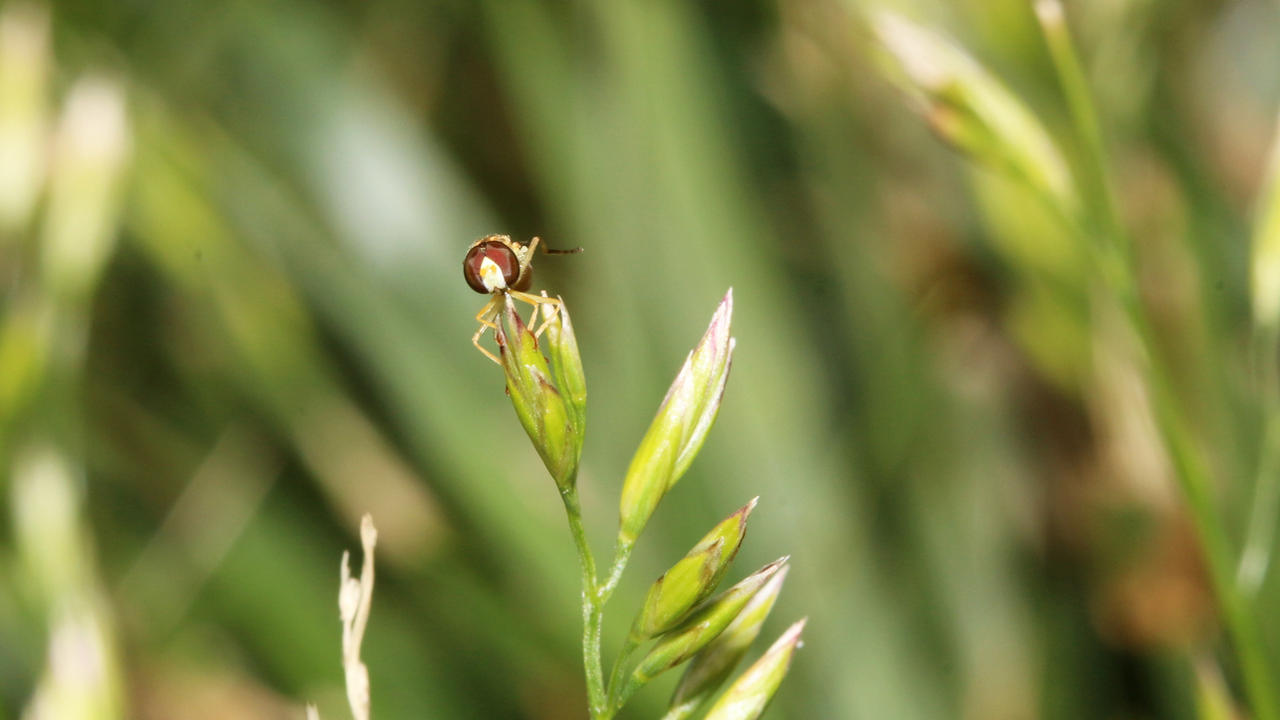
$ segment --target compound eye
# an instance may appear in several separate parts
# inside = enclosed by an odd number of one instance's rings
[[[480,294],[489,294],[497,290],[512,287],[520,276],[519,260],[513,249],[498,241],[483,241],[471,247],[464,258],[463,267],[464,279],[471,288]],[[502,276],[500,282],[491,270],[485,270],[490,262]]]

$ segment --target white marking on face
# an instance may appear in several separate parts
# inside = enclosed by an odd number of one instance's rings
[[[488,257],[484,257],[481,262],[479,270],[481,281],[486,290],[491,293],[498,289],[506,289],[507,285],[503,274],[499,266],[492,260]]]

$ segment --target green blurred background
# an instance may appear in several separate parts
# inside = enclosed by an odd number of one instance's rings
[[[736,361],[718,424],[688,476],[661,505],[609,610],[605,655],[610,658],[645,587],[721,517],[761,495],[734,578],[786,552],[793,568],[761,644],[807,615],[806,643],[767,718],[1229,718],[1243,692],[1195,531],[1154,424],[1131,339],[1089,301],[1092,271],[1078,243],[1006,176],[947,148],[897,87],[866,18],[889,6],[953,38],[1021,98],[1074,159],[1070,117],[1030,6],[1021,0],[936,1],[408,0],[72,0],[0,7],[0,718],[300,718],[308,700],[328,719],[344,717],[336,595],[340,552],[357,548],[359,515],[371,511],[380,531],[379,578],[365,650],[377,718],[584,718],[576,559],[555,490],[510,409],[500,372],[468,343],[482,299],[461,282],[461,254],[474,238],[495,231],[586,251],[538,260],[535,286],[563,295],[573,315],[591,393],[581,492],[596,553],[608,556],[622,473],[674,373],[728,286],[735,288]],[[1137,282],[1193,444],[1209,471],[1212,499],[1233,553],[1260,532],[1259,558],[1270,557],[1276,511],[1263,434],[1274,346],[1255,338],[1249,287],[1250,244],[1280,97],[1280,7],[1270,0],[1081,0],[1066,7],[1101,118],[1120,215],[1134,242]],[[1280,664],[1280,579],[1254,566],[1239,580],[1272,668]],[[643,691],[623,718],[658,717],[676,674]]]

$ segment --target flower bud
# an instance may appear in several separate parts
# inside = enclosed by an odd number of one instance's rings
[[[758,591],[724,631],[691,661],[674,694],[666,717],[676,720],[692,716],[724,683],[758,636],[763,625],[774,605],[790,568],[783,567]]]
[[[581,447],[581,437],[571,417],[571,412],[552,377],[548,364],[538,347],[538,343],[532,331],[524,325],[511,298],[507,295],[504,307],[498,318],[497,336],[509,396],[519,419],[561,492],[566,492],[575,483]]]
[[[558,309],[549,303],[541,306],[546,325],[543,335],[546,340],[554,380],[566,403],[574,430],[574,438],[578,446],[576,452],[580,455],[585,429],[586,388],[582,362],[570,317],[562,298],[558,298],[560,302]]]
[[[732,308],[732,292],[731,288],[719,305],[704,336],[696,348],[691,352],[670,388],[631,463],[624,481],[620,506],[619,545],[630,546],[634,543],[662,497],[679,480],[701,447],[718,412],[728,373],[735,341],[730,335]]]
[[[704,720],[754,720],[761,715],[768,705],[789,668],[790,662],[795,650],[800,645],[800,636],[808,619],[802,619],[789,627],[758,661],[746,670],[720,698],[706,715]]]
[[[632,626],[631,635],[635,641],[640,642],[670,629],[683,618],[703,595],[706,587],[711,583],[722,560],[725,548],[723,539],[717,538],[709,545],[684,557],[659,578],[650,588],[641,609]]]
[[[692,608],[712,593],[723,577],[736,554],[745,535],[747,518],[757,503],[758,497],[738,510],[714,528],[693,547],[683,559],[678,562],[652,585],[631,631],[633,637],[640,641],[672,629],[686,617]]]
[[[784,566],[788,558],[784,557],[767,565],[729,589],[706,602],[689,616],[682,624],[661,637],[635,669],[618,695],[617,707],[622,705],[634,692],[658,675],[684,662],[712,642],[742,610],[756,593]]]

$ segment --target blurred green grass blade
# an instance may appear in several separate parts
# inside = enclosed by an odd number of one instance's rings
[[[1078,183],[1086,200],[1089,212],[1100,231],[1109,235],[1114,251],[1125,253],[1129,251],[1127,236],[1116,207],[1101,127],[1091,91],[1069,30],[1063,6],[1059,0],[1034,0],[1035,13],[1040,25],[1077,133],[1083,146],[1082,175]]]
[[[452,453],[452,461],[421,454],[416,459],[439,467],[453,461],[458,467],[472,467],[489,434],[480,425],[461,422],[454,408],[474,405],[457,382],[435,382],[433,378],[453,375],[438,364],[445,361],[428,337],[436,329],[409,317],[401,301],[355,270],[338,249],[312,239],[317,228],[235,148],[224,143],[218,156],[219,177],[231,177],[235,186],[249,190],[254,199],[242,198],[242,211],[253,212],[259,221],[247,233],[275,247],[298,275],[299,287],[312,297],[343,333],[354,333],[354,342],[380,370],[372,374],[391,394],[391,407],[407,425],[407,435],[420,450],[422,439],[446,437],[456,441],[438,446]],[[338,392],[312,341],[292,287],[285,284],[262,287],[256,300],[248,281],[265,273],[266,267],[250,268],[248,256],[214,237],[209,242],[200,244],[203,263],[220,262],[220,254],[237,265],[213,276],[240,278],[235,286],[211,285],[220,301],[231,302],[232,321],[247,321],[239,343],[246,351],[264,353],[249,365],[260,369],[259,387],[289,426],[302,420],[295,414],[299,399]],[[449,498],[484,518],[477,525],[515,536],[499,545],[520,550],[507,558],[512,567],[527,567],[527,552],[544,559],[558,554],[549,549],[555,542],[536,529],[496,483],[471,482],[469,471],[455,478],[448,472],[437,476]],[[473,350],[461,356],[479,372],[492,371]],[[246,309],[264,304],[278,314],[275,320]],[[459,350],[471,350],[464,331],[457,333]],[[463,310],[451,321],[455,324],[468,323],[471,313]],[[562,566],[553,562],[543,568],[549,573]],[[278,293],[274,302],[260,295],[266,292]],[[189,263],[179,250],[174,262]],[[379,317],[379,323],[364,322],[366,317]],[[216,228],[226,221],[210,219]],[[493,378],[495,387],[500,387],[500,376]],[[476,476],[492,475],[481,470]],[[147,236],[162,232],[154,229]]]
[[[1101,458],[1116,426],[1099,415],[1134,383],[1126,334],[1107,329],[1084,236],[1100,224],[1105,182],[1135,244],[1134,286],[1151,318],[1150,348],[1169,366],[1171,429],[1203,457],[1206,493],[1222,503],[1220,548],[1248,539],[1237,573],[1267,653],[1279,646],[1280,577],[1268,568],[1273,503],[1276,316],[1263,241],[1249,258],[1247,208],[1274,109],[1275,11],[1268,3],[1081,3],[1068,7],[1078,46],[1039,36],[1028,0],[737,4],[639,0],[311,3],[296,0],[109,3],[55,2],[51,35],[30,46],[16,94],[0,66],[0,182],[0,433],[26,430],[24,411],[84,402],[92,537],[122,616],[137,715],[190,678],[272,709],[302,699],[340,689],[333,571],[359,505],[376,502],[387,543],[368,647],[377,716],[568,718],[581,713],[575,570],[556,501],[503,398],[501,377],[467,343],[480,302],[456,272],[466,242],[492,231],[586,247],[583,255],[539,262],[534,285],[567,298],[592,389],[592,425],[578,485],[592,538],[611,538],[621,474],[666,386],[722,287],[735,286],[737,362],[718,428],[645,535],[607,621],[606,643],[620,638],[647,585],[745,493],[762,495],[742,561],[754,565],[776,550],[797,558],[782,611],[812,616],[816,628],[768,718],[1181,717],[1239,714],[1240,667],[1228,643],[1212,643],[1213,603],[1166,618],[1171,644],[1116,636],[1100,608],[1117,602],[1106,571],[1140,549],[1109,537],[1119,522],[1183,523],[1182,516],[1132,493]],[[109,70],[139,97],[139,161],[122,242],[86,309],[86,381],[42,392],[65,335],[30,288],[28,253],[42,228],[29,121],[47,90],[69,87],[84,69]],[[928,138],[877,72],[859,12],[876,6],[918,16],[961,42],[940,40],[1007,96],[939,90],[933,125],[989,160],[976,171]],[[16,716],[44,659],[38,614],[0,552],[0,715]],[[263,506],[220,507],[208,494],[176,499],[229,429],[247,428],[280,463],[229,462],[207,484],[275,480]],[[1079,187],[1082,222],[1061,218],[1060,165],[1087,179],[1090,137],[1107,139],[1110,171]],[[1158,545],[1193,598],[1205,592],[1193,541]],[[1226,677],[1190,669],[1186,638],[1217,653]],[[172,506],[185,526],[208,505],[209,535],[157,529]],[[1144,581],[1120,611],[1182,597]],[[641,692],[633,717],[657,717],[669,685]],[[1119,384],[1097,383],[1097,358],[1119,358]],[[1275,205],[1267,188],[1254,200],[1259,239]],[[1098,117],[1081,122],[1078,100],[1093,89]],[[1118,447],[1130,458],[1151,444],[1140,437]],[[1066,94],[1052,94],[1055,52]],[[227,565],[208,549],[231,538]],[[1022,121],[990,111],[1012,100]],[[401,517],[399,555],[388,521]],[[6,199],[4,177],[26,177]],[[145,582],[125,576],[139,556]]]
[[[261,223],[251,235],[273,247],[290,243],[303,214],[281,201],[281,194],[235,148],[224,144],[219,162],[183,149],[180,130],[152,125],[154,149],[164,147],[169,156],[149,155],[147,177],[138,190],[141,197],[154,193],[141,215],[133,216],[141,236],[154,243],[157,261],[189,290],[201,293],[212,291],[225,312],[239,312],[247,325],[236,327],[237,317],[227,317],[240,350],[263,353],[245,365],[257,374],[246,377],[288,432],[306,432],[305,414],[297,415],[298,403],[340,393],[320,358],[324,355],[308,338],[308,325],[295,299],[280,304],[275,301],[293,296],[288,282],[267,272],[274,259],[265,265],[229,240],[226,210],[189,201],[212,190],[201,167],[219,168],[213,176],[231,179],[232,186],[261,195],[241,206]],[[374,361],[385,366],[376,375],[399,387],[409,407],[422,408],[423,389],[434,384],[453,392],[452,398],[431,395],[442,427],[450,427],[450,432],[406,431],[415,439],[457,434],[456,456],[465,467],[476,455],[474,439],[486,437],[478,427],[449,426],[453,408],[470,404],[471,398],[452,390],[456,383],[431,383],[430,369],[419,362],[436,354],[432,345],[421,345],[425,327],[403,316],[404,312],[385,296],[385,285],[351,285],[350,262],[338,260],[337,251],[308,241],[296,254],[309,261],[297,266],[303,290],[327,275],[316,275],[320,252],[330,253],[326,272],[340,280],[317,290],[326,301],[318,307],[338,312],[339,327],[359,333],[358,346],[374,351]],[[557,597],[558,584],[544,580],[562,566],[544,562],[543,583],[528,582],[530,548],[554,545],[553,537],[536,529],[495,483],[471,483],[467,473],[445,474],[460,481],[451,489],[480,502],[481,526],[518,536],[502,543],[519,551],[497,555],[529,585]],[[419,461],[439,469],[443,464],[430,453],[417,455]],[[395,324],[369,324],[362,319],[372,316],[392,318]],[[470,350],[465,331],[457,333],[459,350]],[[560,626],[572,626],[572,609],[566,607]],[[468,323],[472,311],[462,310],[456,324]],[[145,215],[170,206],[179,214]],[[250,282],[264,283],[257,296],[243,291],[255,288]],[[543,558],[555,557],[561,547],[541,552]],[[270,309],[271,313],[249,313],[251,307]],[[500,402],[500,379],[495,379],[495,397]],[[497,476],[483,471],[472,477]],[[369,302],[384,306],[375,311]],[[186,204],[171,204],[186,197]]]
[[[414,516],[412,536],[388,524],[383,545],[394,555],[422,555],[440,531],[441,519],[433,501],[356,409],[325,360],[301,297],[281,271],[235,241],[232,226],[200,195],[199,174],[210,171],[206,162],[178,132],[162,126],[158,113],[148,117],[151,147],[138,159],[142,174],[136,188],[133,221],[144,247],[181,290],[207,301],[239,362],[235,367],[239,377],[296,444],[303,459],[311,462],[317,479],[349,521],[356,522],[363,511],[391,509]],[[338,469],[344,464],[332,462],[345,449],[347,459],[379,465],[381,472],[357,486]],[[346,446],[326,449],[317,439],[334,432],[337,426]]]
[[[1240,716],[1219,671],[1210,661],[1202,659],[1194,664],[1196,710],[1198,720],[1231,720]]]

